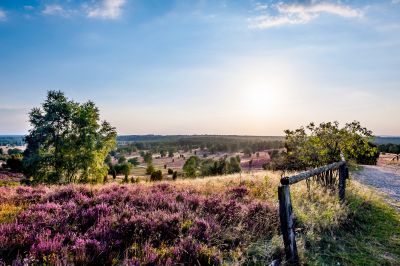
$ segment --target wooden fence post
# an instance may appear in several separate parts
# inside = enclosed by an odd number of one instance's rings
[[[339,167],[339,187],[338,185],[339,191],[339,198],[340,202],[344,202],[345,198],[346,178],[347,179],[349,175],[349,171],[347,166],[348,165],[344,164]]]
[[[281,227],[285,249],[286,257],[290,265],[298,265],[299,261],[296,244],[295,237],[294,225],[290,192],[289,185],[280,185],[278,188],[279,208]]]

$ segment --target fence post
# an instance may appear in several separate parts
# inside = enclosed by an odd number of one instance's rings
[[[281,227],[285,249],[286,257],[290,265],[298,265],[299,261],[296,244],[295,237],[294,225],[290,192],[289,185],[280,185],[278,188],[279,208]]]
[[[347,179],[349,175],[349,171],[347,166],[346,163],[339,167],[339,187],[338,185],[339,191],[339,198],[340,202],[344,202],[345,198],[345,194],[346,180]]]

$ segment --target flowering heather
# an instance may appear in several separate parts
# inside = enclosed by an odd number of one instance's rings
[[[0,258],[7,264],[76,264],[93,265],[114,264],[137,265],[219,265],[231,258],[232,253],[242,249],[258,239],[272,237],[278,230],[277,210],[275,206],[265,201],[260,201],[249,196],[249,190],[244,185],[227,189],[222,193],[203,194],[198,191],[164,183],[153,185],[132,185],[82,186],[75,185],[52,187],[36,187],[0,188],[0,204],[12,204],[25,206],[12,222],[0,224]]]

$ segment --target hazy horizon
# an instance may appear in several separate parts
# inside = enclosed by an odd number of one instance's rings
[[[28,129],[28,111],[42,103],[48,90],[61,90],[71,99],[81,102],[92,100],[99,108],[102,117],[116,127],[119,135],[184,135],[199,134],[273,136],[282,136],[284,129],[294,129],[311,122],[338,121],[342,124],[356,120],[373,131],[375,135],[399,136],[400,92],[400,0],[376,1],[276,1],[272,0],[222,1],[128,1],[124,0],[72,1],[41,0],[23,1],[3,0],[0,4],[0,134],[26,134]]]

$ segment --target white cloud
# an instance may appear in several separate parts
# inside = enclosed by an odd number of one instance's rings
[[[64,16],[68,16],[68,13],[62,6],[54,4],[55,5],[46,5],[44,9],[42,11],[43,14],[48,15],[55,15]]]
[[[7,16],[6,15],[5,11],[4,11],[0,9],[0,21],[5,21]]]
[[[116,19],[120,16],[122,12],[122,8],[125,3],[125,0],[102,0],[102,2],[98,5],[94,7],[87,7],[87,16],[93,18],[112,19]]]
[[[363,16],[360,10],[349,7],[338,3],[318,2],[312,1],[311,3],[305,4],[285,4],[281,3],[274,6],[274,10],[278,15],[270,15],[268,14],[260,15],[250,20],[250,27],[253,28],[263,29],[273,27],[284,25],[297,24],[304,24],[309,22],[317,18],[320,14],[325,13],[347,18],[351,18]]]

